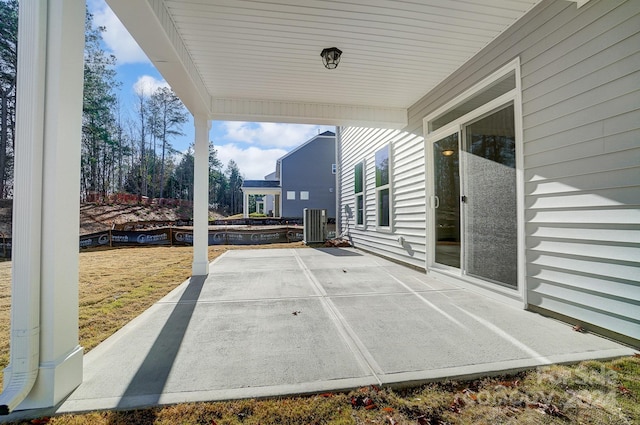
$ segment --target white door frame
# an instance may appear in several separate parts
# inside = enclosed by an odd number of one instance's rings
[[[525,222],[523,144],[520,65],[518,57],[511,62],[424,118],[423,125],[425,157],[426,226],[426,241],[427,251],[425,267],[429,273],[435,273],[443,278],[498,299],[526,308],[527,302],[525,246]],[[459,132],[459,148],[462,148],[463,141],[461,137],[464,125],[481,116],[508,104],[513,102],[514,110],[516,153],[517,230],[517,263],[518,269],[516,289],[509,288],[463,274],[461,269],[446,266],[435,263],[435,236],[433,232],[435,224],[434,185],[433,176],[434,162],[432,146],[434,142],[455,132]],[[512,72],[515,72],[515,88],[434,131],[430,131],[430,122],[463,103],[489,85]],[[464,236],[461,232],[461,243],[464,243]],[[464,166],[461,158],[460,169]],[[461,229],[463,218],[461,213]]]

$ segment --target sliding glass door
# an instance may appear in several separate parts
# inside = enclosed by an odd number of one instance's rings
[[[460,273],[510,287],[517,287],[517,212],[516,189],[516,150],[513,105],[509,105],[455,126],[443,136],[437,136],[432,142],[434,195],[432,203],[434,210],[432,236],[436,266],[459,269]]]
[[[434,230],[435,240],[435,261],[440,264],[460,269],[461,253],[460,215],[460,189],[459,152],[459,138],[456,132],[434,142],[433,147],[434,169],[434,188],[435,226]]]

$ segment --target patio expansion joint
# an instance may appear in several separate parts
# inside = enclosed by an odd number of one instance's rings
[[[327,293],[321,285],[296,251],[292,249],[291,251],[299,265],[303,273],[320,299],[323,307],[344,341],[358,362],[362,370],[370,373],[374,378],[378,385],[382,385],[382,381],[380,377],[384,372],[374,358],[342,315]]]

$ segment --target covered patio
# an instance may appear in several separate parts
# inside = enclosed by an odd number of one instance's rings
[[[352,248],[249,250],[228,251],[212,263],[209,275],[191,278],[84,357],[84,382],[56,409],[40,412],[46,414],[104,409],[130,409],[159,404],[325,392],[371,385],[405,385],[447,378],[467,378],[519,370],[547,364],[631,355],[633,350],[594,335],[576,332],[569,325],[489,299],[452,284]]]
[[[540,0],[471,0],[463,3],[438,0],[412,2],[351,0],[340,1],[304,0],[265,1],[191,0],[106,0],[195,118],[194,253],[191,281],[87,356],[83,374],[83,349],[78,342],[78,255],[80,147],[85,0],[21,1],[20,14],[14,200],[11,363],[5,371],[5,387],[0,399],[0,413],[56,406],[80,386],[62,409],[129,407],[157,403],[313,391],[372,383],[389,383],[452,376],[463,376],[548,363],[628,354],[631,350],[595,336],[573,333],[567,326],[497,302],[356,251],[293,251],[227,255],[210,269],[207,253],[209,128],[212,120],[262,121],[401,129],[407,126],[411,106],[539,4]],[[332,46],[344,52],[336,69],[325,69],[319,53]],[[258,367],[245,374],[247,352]],[[114,368],[113,362],[128,358],[125,367]],[[581,5],[588,0],[569,0]]]

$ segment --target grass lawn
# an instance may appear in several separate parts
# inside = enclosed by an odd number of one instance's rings
[[[315,396],[205,403],[191,403],[140,410],[116,412],[111,411],[61,416],[26,422],[22,424],[48,423],[53,424],[109,425],[130,424],[207,424],[212,425],[235,424],[399,424],[585,424],[640,424],[640,355],[606,362],[591,361],[572,366],[550,366],[508,377],[496,377],[467,382],[442,382],[409,389],[363,388],[347,393],[329,393]],[[192,251],[190,247],[154,247],[150,248],[130,248],[80,253],[80,344],[89,351],[190,276]],[[0,263],[0,368],[4,368],[8,362],[11,263]],[[244,249],[248,247],[217,247],[209,247],[209,258],[213,259],[228,249]],[[260,248],[298,247],[302,244],[262,245]]]

